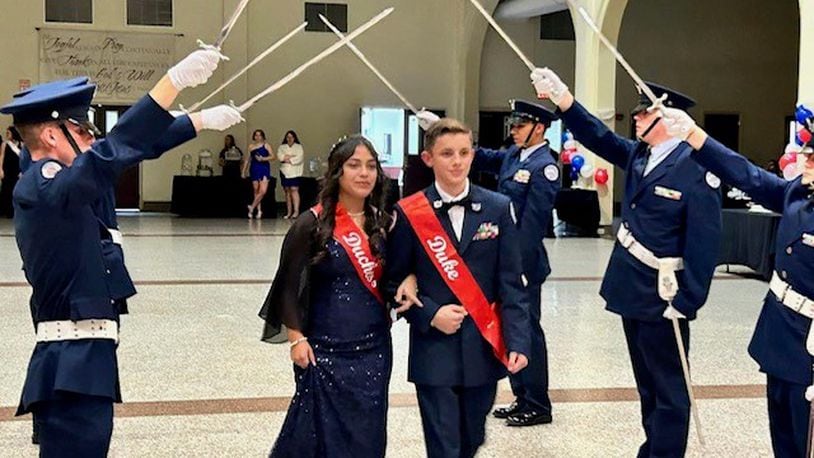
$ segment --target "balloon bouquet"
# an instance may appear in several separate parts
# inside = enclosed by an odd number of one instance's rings
[[[594,180],[597,185],[604,185],[608,182],[609,176],[608,171],[602,167],[595,170],[593,165],[587,162],[584,156],[578,153],[577,144],[571,132],[565,131],[563,145],[561,156],[563,165],[571,165],[571,170],[570,177],[573,182],[577,182],[581,176],[586,181]]]
[[[814,131],[814,112],[803,104],[797,106],[795,113],[796,126],[792,128],[792,136],[795,141],[790,140],[778,162],[784,178],[788,180],[793,180],[801,174],[801,171],[797,165],[797,154],[804,148],[811,147],[812,137],[812,131]]]

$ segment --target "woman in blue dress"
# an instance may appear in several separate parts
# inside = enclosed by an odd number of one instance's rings
[[[392,362],[389,311],[379,289],[384,256],[384,238],[391,219],[383,210],[385,177],[373,146],[360,135],[339,142],[331,151],[324,186],[317,206],[299,216],[288,232],[283,243],[279,268],[260,314],[266,321],[263,340],[274,338],[284,324],[287,330],[295,376],[296,390],[281,431],[271,451],[270,457],[380,457],[385,455],[388,391]],[[415,297],[415,281],[414,276],[405,281],[400,292],[409,290],[409,297]]]
[[[264,130],[258,129],[253,132],[253,141],[249,146],[249,157],[244,166],[244,176],[248,175],[252,180],[254,195],[252,203],[247,206],[248,210],[248,218],[251,219],[255,216],[255,209],[257,219],[262,218],[262,201],[268,190],[268,186],[271,175],[271,171],[270,162],[275,159],[272,148],[266,141]]]

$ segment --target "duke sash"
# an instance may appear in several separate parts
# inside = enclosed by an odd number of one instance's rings
[[[384,304],[384,300],[378,288],[378,283],[381,279],[383,272],[381,264],[372,254],[367,235],[356,225],[342,204],[337,203],[333,237],[345,251],[349,258],[361,281],[380,303]],[[322,209],[320,204],[311,209],[318,217]]]
[[[495,355],[504,365],[508,366],[507,349],[502,335],[501,316],[497,313],[498,303],[489,303],[482,290],[446,233],[426,196],[422,191],[404,199],[399,203],[432,263],[446,284],[461,303],[475,323],[482,336],[491,346]]]

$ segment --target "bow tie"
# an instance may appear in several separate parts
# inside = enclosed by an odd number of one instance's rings
[[[461,206],[465,207],[471,204],[471,196],[466,196],[466,197],[448,202],[443,202],[439,208],[439,210],[443,211],[447,211],[453,207],[457,206]]]

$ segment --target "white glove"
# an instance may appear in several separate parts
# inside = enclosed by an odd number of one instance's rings
[[[436,114],[422,108],[416,115],[418,122],[420,126],[424,131],[429,130],[432,125],[436,122],[440,120],[440,117]]]
[[[562,81],[556,73],[547,68],[537,68],[531,72],[530,77],[533,85],[537,93],[539,98],[548,98],[554,103],[558,105],[564,96],[568,92],[568,88]]]
[[[245,120],[240,113],[234,106],[225,104],[206,109],[200,111],[201,125],[201,129],[214,130],[223,131]]]
[[[812,402],[814,399],[814,385],[812,385],[807,388],[805,392],[805,397],[807,401]]]
[[[662,121],[665,125],[667,134],[680,140],[685,141],[696,127],[696,123],[685,111],[673,108],[661,107],[660,110],[663,115]]]
[[[686,316],[680,312],[672,306],[667,306],[663,313],[663,317],[670,320],[675,319],[686,319]]]
[[[174,66],[168,70],[167,74],[176,89],[180,90],[197,86],[206,82],[216,69],[220,60],[228,60],[218,49],[204,44],[201,49],[194,51]]]

